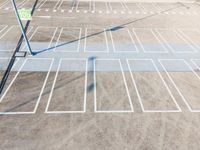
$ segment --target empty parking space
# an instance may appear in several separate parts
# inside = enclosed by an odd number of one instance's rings
[[[191,67],[185,60],[181,59],[171,59],[165,60],[161,59],[160,62],[167,75],[176,88],[176,90],[177,90],[188,107],[190,111],[196,112],[200,111],[199,95],[199,91],[198,88],[200,85],[200,77],[195,73]],[[196,62],[195,60],[194,63]]]
[[[160,35],[163,40],[163,41],[168,47],[172,52],[177,53],[193,53],[198,51],[189,43],[188,42],[186,39],[179,34],[178,34],[176,30],[170,29],[158,29],[156,30],[159,35]]]
[[[95,93],[94,100],[95,108],[95,112],[117,112],[121,113],[126,112],[133,112],[133,107],[132,102],[130,98],[128,88],[126,82],[126,81],[122,68],[120,60],[114,60],[116,59],[111,60],[107,59],[96,59],[95,61],[94,76],[95,82],[94,80],[95,88]],[[109,77],[112,75],[112,78]]]
[[[58,36],[56,45],[55,46],[55,51],[58,52],[78,52],[80,47],[80,41],[82,30],[81,28],[76,28],[64,27],[66,28],[61,28],[60,32]],[[56,37],[55,38],[56,40]]]
[[[112,46],[113,51],[117,53],[118,52],[138,52],[136,44],[135,36],[130,32],[133,32],[129,29],[121,27],[117,27],[115,28],[114,26],[114,28],[110,30],[110,34],[111,38]],[[110,45],[110,40],[109,42],[109,47]]]
[[[156,34],[152,29],[134,29],[134,31],[138,38],[138,40],[144,52],[151,53],[167,53],[168,51],[165,47],[162,42]]]
[[[37,109],[46,81],[48,77],[49,71],[53,62],[52,59],[26,59],[20,69],[11,82],[5,91],[2,95],[0,101],[0,110],[1,114],[22,114],[35,113]],[[26,83],[24,80],[26,77]],[[39,72],[38,69],[42,71]]]
[[[175,99],[171,93],[171,92],[166,84],[157,68],[152,60],[145,59],[147,60],[127,60],[133,83],[137,91],[138,98],[141,105],[143,111],[146,112],[177,112],[181,111]]]
[[[1,149],[31,149],[102,150],[131,150],[135,149],[142,150],[165,150],[199,149],[200,130],[200,93],[200,5],[192,0],[142,0],[103,1],[93,0],[16,0],[19,13],[23,18],[22,24],[28,28],[26,34],[31,47],[24,41],[12,4],[12,0],[0,0],[0,133]],[[31,21],[27,19],[31,9],[32,13]]]
[[[84,51],[87,52],[109,52],[107,40],[107,31],[106,33],[105,29],[86,28],[85,33],[85,42]]]
[[[54,81],[51,91],[50,95],[46,109],[46,113],[82,113],[86,111],[86,103],[87,73],[87,60],[85,59],[62,59],[59,63],[59,64]]]

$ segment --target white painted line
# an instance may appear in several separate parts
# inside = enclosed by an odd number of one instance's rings
[[[138,97],[139,102],[141,106],[143,112],[180,112],[182,111],[174,97],[171,92],[169,88],[163,78],[158,69],[156,65],[152,59],[129,59],[125,60],[127,61],[128,66],[132,80],[132,81],[134,85],[134,87],[136,91],[136,93]],[[156,71],[159,77],[163,83],[164,86],[172,99],[172,100],[177,108],[178,109],[172,110],[149,110],[148,108],[148,110],[144,108],[143,102],[141,101],[145,100],[141,98],[141,95],[137,86],[136,82],[134,78],[131,70],[130,61],[149,61],[153,64],[154,68]]]
[[[27,62],[29,60],[50,60],[51,62],[49,66],[49,68],[43,84],[40,92],[35,106],[33,111],[21,112],[0,112],[0,114],[35,114],[39,104],[41,97],[43,93],[43,91],[45,87],[50,71],[54,60],[53,58],[27,58],[24,62],[15,76],[11,82],[6,90],[3,94],[1,98],[0,99],[0,103],[1,103],[8,92],[9,90],[12,86],[14,82],[17,78],[19,74],[20,73]],[[28,94],[27,92],[26,94]]]
[[[87,99],[86,101],[87,93],[87,75],[88,63],[87,59],[80,59],[76,58],[64,59],[61,58],[59,62],[59,63],[55,77],[53,82],[53,86],[52,86],[49,98],[47,104],[45,111],[45,113],[57,114],[72,113],[85,113],[86,111],[86,103]],[[83,106],[83,110],[77,111],[78,110],[74,111],[51,111],[47,110],[49,109],[51,98],[52,100],[53,93],[55,86],[58,76],[59,71],[61,67],[62,62],[63,60],[67,60],[70,61],[74,60],[77,61],[77,60],[81,61],[85,61],[85,79],[84,94],[84,98],[83,96],[84,101]]]
[[[131,98],[129,94],[129,90],[127,85],[124,73],[120,59],[95,59],[94,62],[94,109],[95,113],[129,113],[134,112],[134,110]],[[97,86],[96,82],[97,84],[96,77],[96,63],[97,65],[96,61],[118,61],[122,75],[125,87],[126,92],[128,97],[129,107],[130,105],[130,110],[97,110],[97,88],[96,84]]]
[[[182,92],[180,87],[178,87],[177,83],[174,82],[176,82],[173,78],[169,73],[163,63],[165,61],[177,61],[177,62],[180,61],[180,62],[182,61],[185,65],[187,68],[188,69],[189,69],[198,80],[198,82],[200,81],[200,77],[197,74],[191,67],[184,59],[159,59],[159,61],[162,67],[170,80],[178,92],[184,102],[188,108],[191,112],[200,112],[200,109],[192,109],[191,105],[188,103],[189,97],[187,100],[184,95],[184,94],[186,95],[190,93],[190,89],[189,91],[186,91],[189,93]],[[174,66],[176,62],[175,62],[173,62],[173,66]],[[185,73],[183,72],[182,72],[183,74]],[[189,80],[189,78],[186,79]],[[183,85],[186,86],[188,85]],[[179,69],[181,69],[180,67]]]

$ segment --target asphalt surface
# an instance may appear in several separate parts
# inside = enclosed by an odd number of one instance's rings
[[[33,50],[37,55],[31,57],[23,40],[20,51],[28,51],[27,57],[17,57],[2,94],[0,96],[0,138],[1,142],[0,149],[62,149],[73,150],[84,149],[129,150],[138,149],[159,150],[163,149],[198,150],[200,146],[199,142],[200,138],[199,130],[200,116],[199,118],[200,106],[199,98],[200,80],[200,21],[200,3],[191,1],[173,2],[135,2],[125,1],[121,2],[73,1],[39,1],[27,31],[27,35]],[[0,2],[0,78],[1,80],[20,38],[21,33],[10,2],[6,3]],[[18,8],[32,8],[34,2],[25,2],[17,0]]]

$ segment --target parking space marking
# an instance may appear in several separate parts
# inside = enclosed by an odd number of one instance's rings
[[[90,28],[86,28],[85,31],[85,35],[84,48],[84,52],[95,52],[108,53],[109,51],[108,45],[106,32],[105,29],[100,29],[94,28],[88,29]],[[89,34],[88,32],[89,30]]]
[[[52,88],[50,94],[45,111],[45,113],[55,113],[59,114],[68,113],[84,113],[86,112],[86,108],[87,82],[87,74],[88,64],[87,59],[69,58],[71,59],[60,59],[56,74],[53,83]],[[73,86],[73,88],[70,84],[70,87],[66,89],[71,90],[69,93],[67,93],[67,91],[63,93],[61,93],[55,94],[55,89],[59,90],[56,85],[56,83],[60,81],[58,78],[59,78],[59,71],[62,73],[66,71],[66,69],[69,70],[77,72],[84,72],[85,75],[83,91],[83,96],[78,96],[82,98],[77,102],[77,96],[79,91],[80,93],[80,91],[77,87]],[[70,100],[73,105],[72,106],[76,104],[80,104],[82,100],[83,102],[82,107],[83,105],[83,110],[49,110],[51,106],[50,107],[50,103],[52,103],[53,99],[62,106],[63,104],[63,102],[59,103],[58,101],[60,98],[61,95],[61,97],[62,98],[66,98],[70,97],[70,96],[75,99],[71,100]],[[76,81],[78,78],[79,80],[82,75],[77,76],[75,80],[73,74],[73,79],[70,81],[66,81],[71,83],[71,82],[75,81],[75,84],[77,84]],[[77,64],[77,61],[84,62],[84,65],[83,65]],[[69,61],[69,63],[61,63],[65,61]],[[60,82],[64,82],[65,79],[62,79],[62,75],[61,77],[62,81]],[[66,65],[68,66],[64,66],[62,69],[62,65]],[[70,102],[67,103],[67,105],[68,107]],[[76,63],[71,63],[74,61],[76,61]],[[72,94],[75,94],[73,97]],[[84,66],[84,70],[82,67]],[[67,94],[71,94],[69,95],[65,95]],[[75,100],[75,104],[73,103]],[[68,86],[66,85],[68,84],[64,85],[65,86]],[[66,101],[68,99],[64,100]],[[83,70],[85,71],[80,71]],[[62,87],[59,88],[64,88]]]
[[[199,92],[197,90],[200,85],[200,78],[197,73],[193,70],[186,60],[182,59],[159,59],[159,61],[166,74],[178,92],[184,102],[188,108],[191,112],[200,112],[199,97],[200,97]],[[196,92],[195,90],[196,88]]]
[[[138,53],[138,50],[135,42],[132,35],[131,34],[130,30],[125,28],[123,29],[121,29],[117,31],[112,31],[111,29],[110,33],[112,45],[113,49],[115,53],[131,52],[135,52]],[[122,34],[123,33],[125,34]]]
[[[156,35],[152,29],[140,28],[134,28],[133,31],[136,36],[137,39],[142,48],[142,49],[144,52],[145,53],[168,53],[168,51],[165,46],[164,46],[160,40]]]
[[[164,80],[157,67],[152,59],[127,59],[126,62],[127,60],[128,67],[131,75],[132,81],[136,91],[137,96],[143,112],[180,112],[182,111],[178,104],[177,103],[169,88]],[[163,87],[163,88],[160,88],[159,86],[159,94],[165,93],[166,95],[166,91],[168,93],[167,97],[162,97],[165,95],[160,95],[157,97],[156,98],[155,93],[150,93],[146,92],[148,94],[143,96],[141,95],[144,93],[145,93],[145,88],[149,87],[147,90],[152,89],[151,85],[152,86],[154,86],[154,85],[158,86],[159,85]],[[146,72],[147,79],[142,80],[141,75],[138,75],[139,79],[138,82],[146,83],[147,85],[140,88],[140,84],[139,83],[137,84],[137,79],[136,77],[138,72],[138,74],[142,72],[144,76],[145,72],[141,71],[141,66],[148,69]],[[147,75],[151,73],[149,72],[155,72],[158,76],[153,79],[154,77]],[[165,108],[168,107],[168,103],[171,103],[173,108]],[[145,107],[145,102],[146,100],[147,107],[153,107],[149,109],[147,109]],[[167,101],[169,101],[164,106],[160,106]],[[131,62],[132,61],[136,64],[132,65],[131,66]],[[135,77],[134,78],[133,71],[135,75]],[[160,79],[160,82],[157,80]],[[165,101],[162,100],[165,99]],[[147,103],[150,102],[150,104]],[[150,81],[149,83],[147,82]],[[161,98],[160,100],[158,99]]]
[[[129,94],[129,90],[127,85],[124,73],[121,62],[119,59],[95,59],[94,62],[94,105],[94,109],[95,113],[127,113],[134,112],[133,105]],[[121,81],[124,86],[124,93],[118,95],[122,91],[121,87],[120,89],[118,88],[122,86],[120,86],[115,89],[113,89],[114,91],[108,94],[109,90],[110,90],[114,87],[108,87],[113,83],[109,83],[109,85],[106,81],[107,85],[102,85],[100,86],[105,86],[109,89],[102,88],[104,89],[99,89],[100,85],[97,78],[97,72],[99,73],[103,73],[105,74],[101,76],[105,77],[106,76],[105,73],[114,73],[113,69],[117,69],[115,72],[116,74],[120,73],[122,78]],[[126,94],[127,97],[124,100],[128,101],[128,108],[125,109],[121,107],[127,107],[124,103],[126,102],[124,101],[122,102],[121,98],[124,98]],[[106,91],[106,97],[102,95],[104,92],[102,91]],[[110,63],[110,66],[108,62],[108,61],[112,61],[115,63]],[[101,93],[100,96],[102,97],[102,100],[100,100],[99,93]],[[102,108],[99,109],[99,107],[103,107],[108,107],[106,108],[102,109]],[[112,82],[112,78],[108,80],[111,82]],[[100,63],[101,61],[106,64],[102,64]],[[100,102],[101,106],[98,105],[98,102]],[[109,99],[112,99],[112,101],[109,101]],[[118,84],[120,81],[121,80],[118,80]],[[116,92],[117,93],[118,96],[116,96]],[[107,108],[110,107],[112,107],[113,108]],[[118,70],[117,68],[115,67],[118,67]],[[117,82],[115,81],[114,81],[115,83]],[[110,98],[113,97],[115,98]],[[117,108],[120,107],[122,108]]]
[[[50,58],[27,58],[24,62],[15,76],[12,80],[8,87],[5,91],[0,99],[0,107],[5,100],[5,99],[9,99],[11,104],[14,102],[22,100],[23,98],[27,98],[25,102],[23,102],[16,106],[14,106],[11,108],[6,108],[6,110],[0,112],[0,114],[35,114],[37,109],[42,95],[52,66],[54,59]],[[30,86],[29,82],[20,83],[17,83],[18,78],[22,78],[20,79],[23,80],[23,75],[19,76],[20,73],[22,72],[26,72],[29,67],[32,67],[30,66],[34,66],[35,70],[39,68],[47,70],[47,72],[45,76],[44,75],[44,80],[38,82],[42,83],[41,87],[39,87],[38,91],[32,91],[32,92],[29,90],[33,90],[33,86],[32,88],[28,87],[24,89],[21,88],[23,87]],[[32,111],[11,111],[13,110],[23,106],[24,105],[28,104],[29,102],[32,103],[32,99],[33,99],[37,99],[36,100],[35,106],[34,106]],[[12,92],[18,92],[15,90],[19,90],[18,93],[18,95],[13,96]],[[43,68],[41,67],[45,67],[46,64],[45,61],[49,61],[48,64],[47,68]],[[34,94],[38,95],[38,98],[35,98],[35,96]],[[31,101],[27,101],[28,97],[29,99],[30,97]],[[38,63],[39,61],[37,60],[42,60],[42,62]],[[42,77],[39,77],[37,78],[41,80]],[[36,78],[32,79],[32,83]],[[37,81],[34,81],[35,85],[39,86],[35,83]],[[22,87],[20,88],[19,86],[21,85]],[[16,86],[18,87],[16,89],[15,85]],[[11,93],[8,92],[12,91],[11,92]],[[13,89],[14,86],[15,88]],[[6,104],[8,103],[7,101]]]
[[[54,51],[57,52],[79,52],[80,44],[81,35],[82,31],[82,28],[72,28],[62,27],[60,31],[60,33],[57,39],[57,42],[56,42]]]
[[[158,34],[169,49],[174,53],[195,53],[198,51],[179,34],[173,29],[155,29],[154,31]]]

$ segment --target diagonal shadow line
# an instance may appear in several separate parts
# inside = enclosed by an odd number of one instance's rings
[[[37,52],[34,52],[36,55],[43,52],[55,49],[56,48],[61,47],[65,45],[71,44],[72,43],[77,42],[81,40],[85,40],[84,39],[92,37],[103,33],[109,31],[115,31],[119,30],[123,28],[125,28],[125,26],[132,24],[136,22],[137,22],[153,17],[161,14],[162,13],[170,11],[181,7],[186,7],[184,6],[180,3],[177,3],[181,5],[179,6],[177,6],[163,11],[153,14],[137,19],[123,24],[110,28],[107,29],[99,32],[95,33],[85,36],[82,37],[68,42],[64,43],[51,47],[42,50]]]

